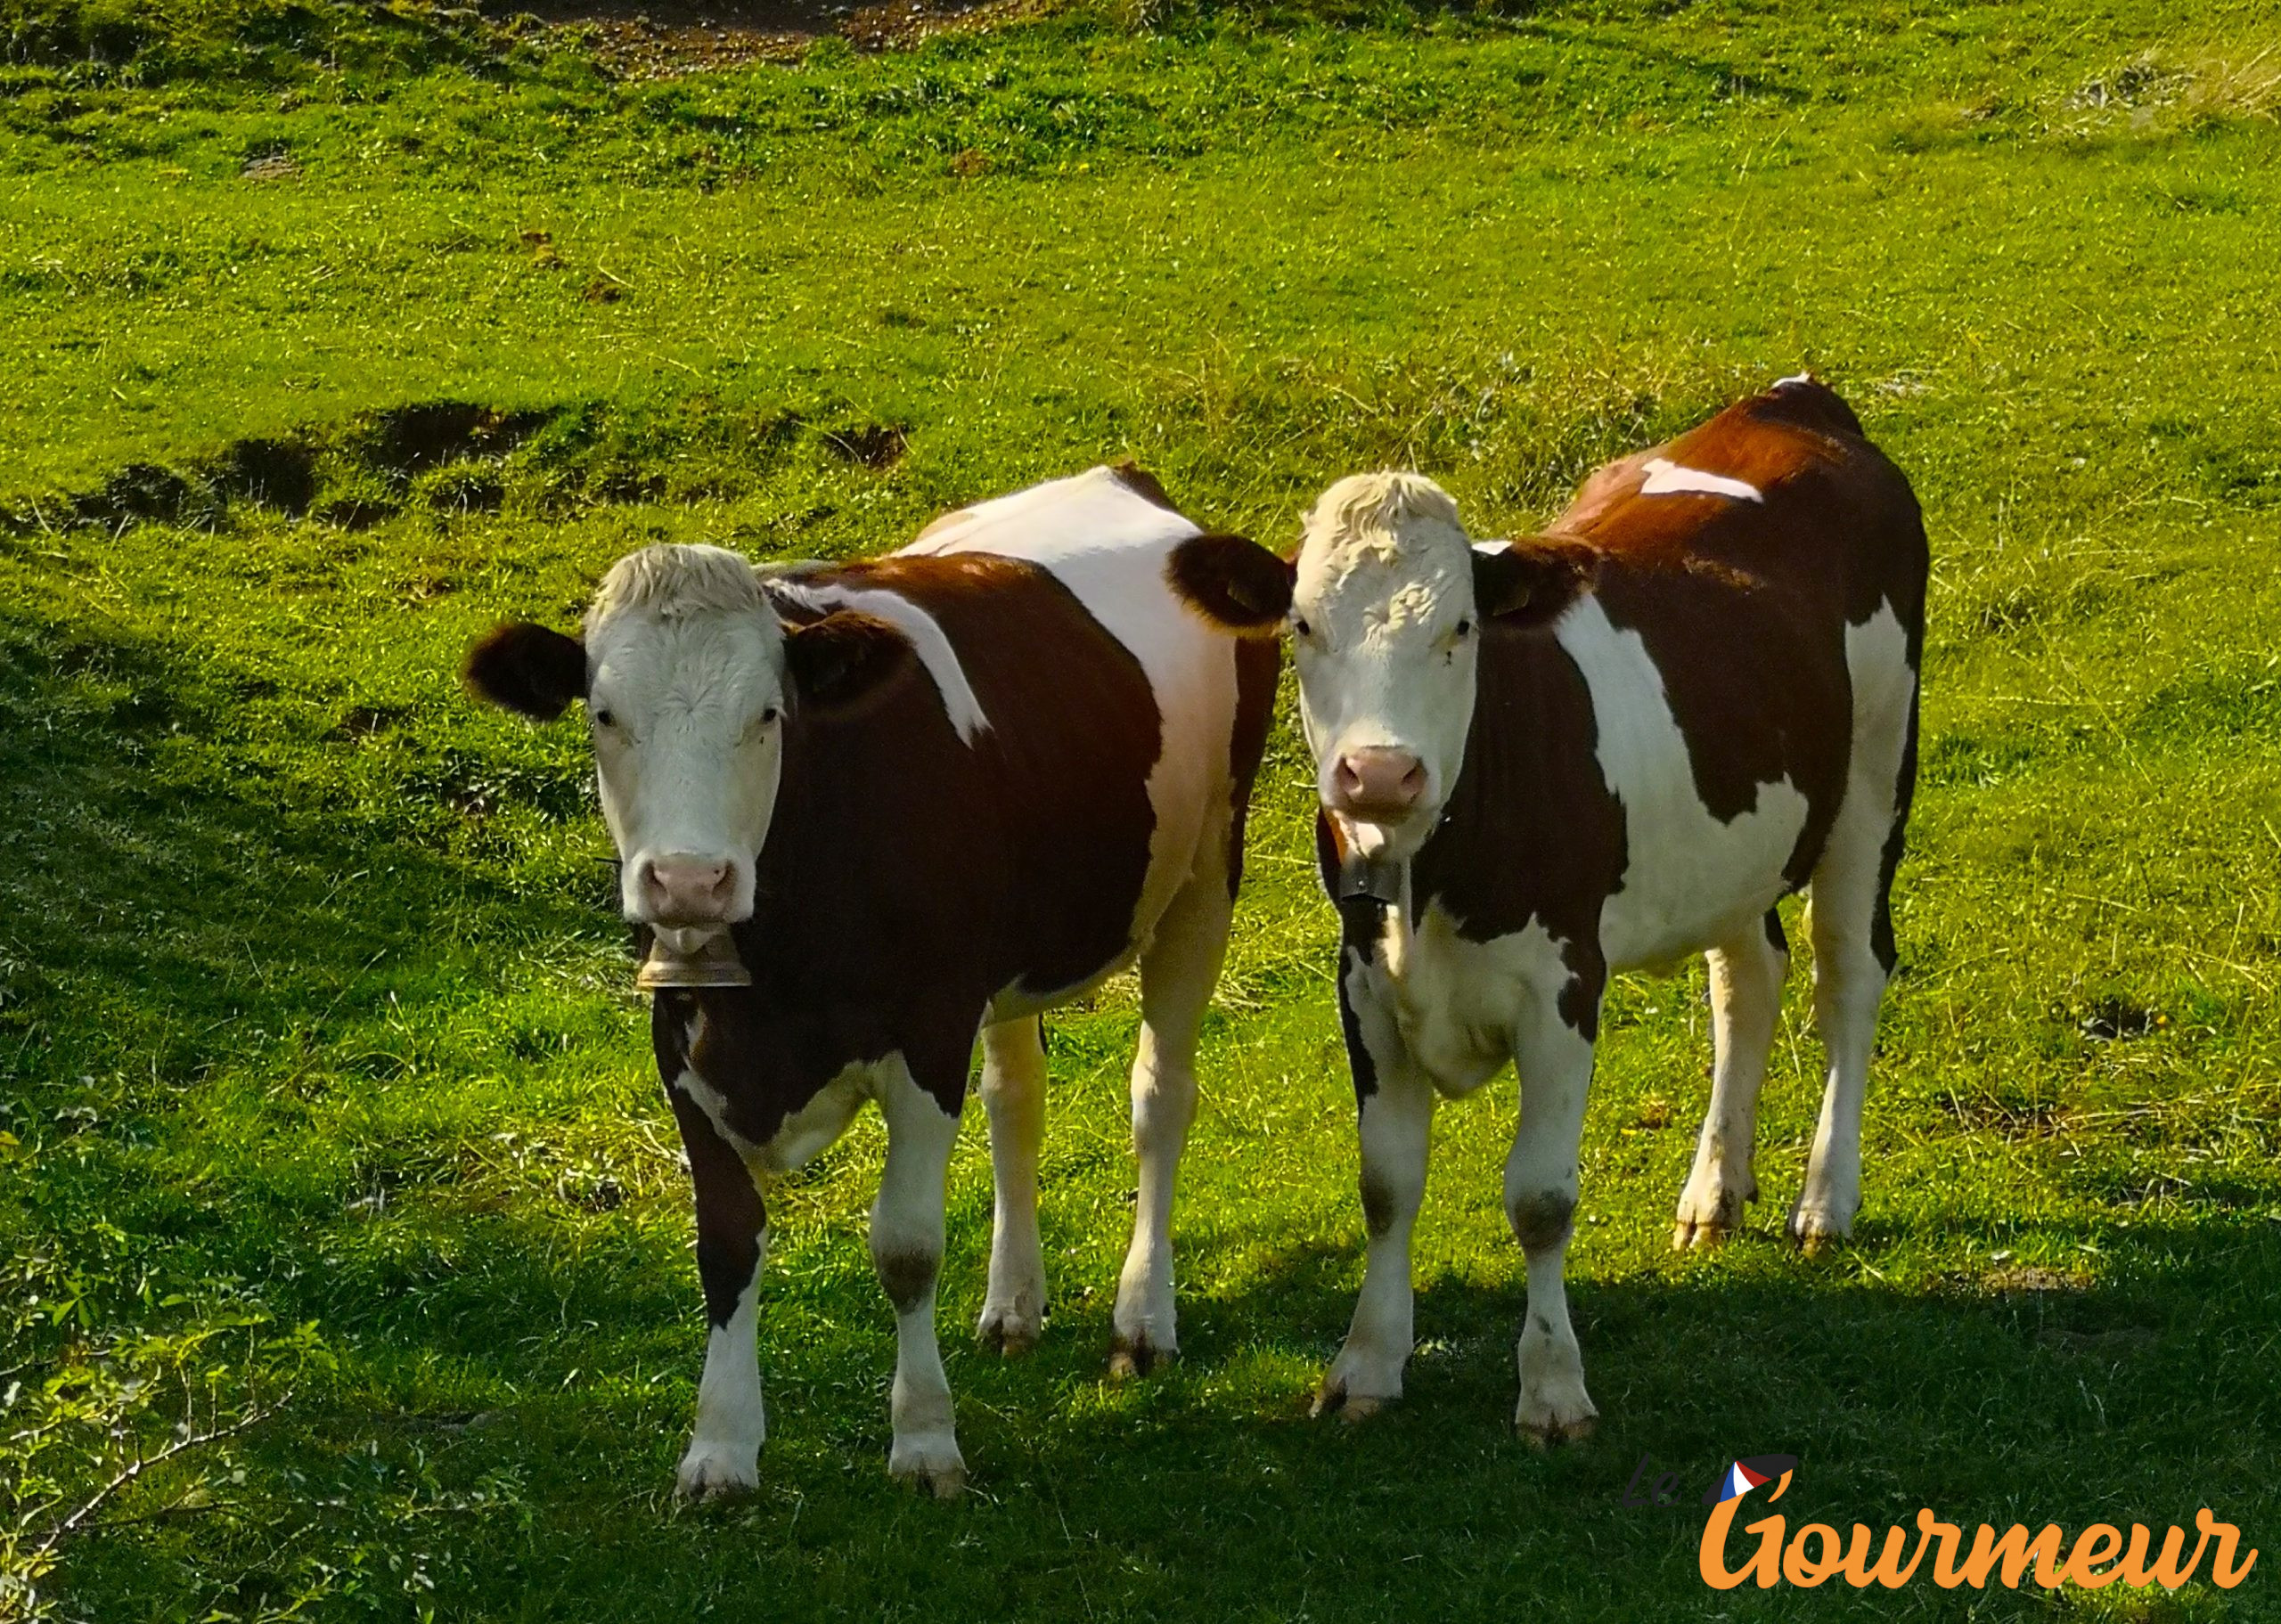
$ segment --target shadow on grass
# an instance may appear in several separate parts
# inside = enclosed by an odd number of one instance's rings
[[[451,855],[437,831],[451,809],[432,806],[390,829],[356,809],[323,804],[287,773],[282,756],[307,740],[263,741],[276,685],[259,673],[129,634],[56,623],[13,607],[0,610],[0,823],[11,830],[12,859],[0,872],[0,952],[6,956],[4,1025],[39,1042],[28,1078],[54,1082],[77,1068],[108,1064],[178,1083],[228,1056],[244,1057],[294,1031],[372,1011],[399,988],[451,983],[470,974],[464,939],[514,918],[519,934],[593,933],[596,917],[576,899],[522,894],[484,865]]]
[[[900,1491],[885,1476],[890,1318],[860,1259],[767,1296],[761,1344],[772,1416],[759,1492],[722,1507],[677,1509],[668,1494],[700,1354],[697,1299],[666,1235],[566,1257],[549,1227],[504,1217],[483,1228],[492,1266],[467,1308],[526,1275],[546,1289],[497,1297],[486,1355],[463,1334],[432,1342],[401,1318],[366,1340],[391,1365],[451,1395],[450,1370],[474,1357],[496,1385],[456,1412],[411,1416],[352,1390],[310,1407],[265,1446],[274,1466],[352,1486],[379,1461],[414,1462],[439,1497],[486,1482],[520,1486],[519,1522],[451,1521],[420,1536],[468,1578],[438,1592],[466,1607],[511,1592],[528,1616],[622,1617],[705,1604],[819,1616],[1379,1618],[1403,1594],[1437,1618],[1507,1618],[1523,1604],[1581,1617],[1706,1616],[1715,1600],[1695,1576],[1701,1490],[1736,1456],[1778,1450],[1803,1457],[1789,1520],[1909,1525],[1921,1506],[1956,1522],[2183,1522],[2212,1505],[2255,1542],[2281,1508],[2268,1482],[2276,1397],[2261,1359],[2281,1277],[2281,1235],[2261,1221],[2133,1228],[2125,1250],[2169,1260],[2176,1286],[2003,1293],[1900,1291],[1839,1266],[1796,1265],[1782,1277],[1582,1279],[1572,1290],[1600,1431],[1583,1444],[1540,1454],[1511,1433],[1517,1289],[1447,1277],[1424,1284],[1405,1400],[1365,1426],[1308,1419],[1305,1403],[1352,1308],[1353,1259],[1340,1247],[1282,1251],[1242,1291],[1183,1299],[1183,1360],[1148,1380],[1105,1383],[1106,1293],[1058,1313],[1036,1354],[1007,1363],[966,1345],[979,1270],[952,1279],[941,1323],[975,1494],[948,1507]],[[1899,1596],[1758,1597],[1770,1616],[1822,1615],[1835,1604],[1940,1617],[1956,1600],[1924,1584]],[[348,1494],[315,1522],[319,1547],[366,1538],[380,1498]],[[1658,1509],[1621,1503],[1643,1456],[1680,1479],[1674,1506]]]

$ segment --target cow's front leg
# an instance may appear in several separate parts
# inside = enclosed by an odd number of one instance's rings
[[[941,1095],[916,1084],[912,1070],[898,1056],[884,1063],[879,1097],[888,1136],[885,1169],[872,1214],[870,1244],[875,1269],[897,1316],[897,1359],[891,1400],[894,1435],[889,1465],[892,1475],[947,1499],[961,1490],[967,1472],[956,1441],[952,1402],[938,1348],[935,1318],[937,1278],[944,1249],[946,1166],[960,1123],[956,1107],[965,1082],[963,1054]]]
[[[1401,1395],[1403,1370],[1414,1343],[1410,1243],[1427,1179],[1435,1091],[1411,1057],[1394,1020],[1371,989],[1370,957],[1375,951],[1376,918],[1367,902],[1350,903],[1337,990],[1344,1032],[1358,1100],[1361,1200],[1366,1228],[1366,1272],[1345,1342],[1324,1381],[1313,1413],[1335,1412],[1348,1422],[1365,1419]]]
[[[756,1347],[757,1281],[767,1240],[764,1203],[748,1166],[697,1101],[699,1094],[717,1098],[701,1081],[686,1073],[672,1081],[667,1090],[689,1160],[696,1206],[698,1265],[707,1310],[709,1332],[691,1440],[677,1471],[677,1488],[685,1498],[707,1498],[749,1489],[757,1484],[757,1455],[765,1437],[765,1420]]]
[[[1517,1351],[1519,1382],[1517,1424],[1525,1436],[1541,1446],[1589,1434],[1598,1415],[1585,1388],[1579,1349],[1570,1321],[1564,1281],[1565,1261],[1578,1195],[1581,1133],[1592,1067],[1601,977],[1594,976],[1588,991],[1573,980],[1565,991],[1531,997],[1517,1026],[1515,1057],[1520,1084],[1520,1115],[1505,1175],[1505,1207],[1526,1262],[1527,1305]]]
[[[1405,1061],[1379,1068],[1377,1089],[1360,1103],[1360,1193],[1367,1235],[1366,1273],[1345,1343],[1327,1376],[1314,1407],[1317,1415],[1333,1411],[1349,1422],[1364,1420],[1402,1394],[1402,1372],[1414,1343],[1410,1243],[1427,1179],[1431,1125],[1436,1095],[1421,1073]]]

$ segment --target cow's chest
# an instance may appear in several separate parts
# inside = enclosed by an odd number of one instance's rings
[[[877,1097],[884,1081],[899,1065],[899,1057],[892,1053],[878,1061],[852,1063],[781,1115],[758,1112],[752,1098],[732,1096],[692,1063],[668,1081],[698,1106],[721,1136],[755,1171],[782,1172],[799,1167],[838,1140],[865,1102]],[[692,1017],[689,1033],[689,1049],[697,1051],[704,1032],[702,1015]]]
[[[1533,920],[1524,930],[1481,943],[1467,939],[1440,902],[1429,902],[1414,926],[1392,909],[1366,983],[1376,1014],[1394,1025],[1409,1056],[1447,1097],[1468,1094],[1497,1074],[1513,1056],[1516,1030],[1525,1020],[1558,1019],[1558,998],[1571,977],[1558,942]]]

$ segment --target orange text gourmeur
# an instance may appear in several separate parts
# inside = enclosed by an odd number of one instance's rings
[[[2017,1523],[2001,1533],[1983,1523],[1967,1537],[1958,1524],[1940,1521],[1930,1508],[1917,1511],[1913,1542],[1908,1530],[1889,1526],[1880,1542],[1867,1525],[1854,1523],[1848,1537],[1828,1524],[1809,1522],[1791,1530],[1779,1513],[1745,1525],[1757,1543],[1737,1567],[1728,1566],[1729,1532],[1747,1496],[1737,1495],[1716,1505],[1704,1529],[1699,1549],[1700,1577],[1713,1588],[1730,1589],[1753,1580],[1762,1588],[1783,1583],[1809,1587],[1839,1577],[1853,1587],[1897,1588],[1921,1576],[1940,1587],[1985,1587],[1992,1579],[2016,1589],[2030,1575],[2043,1587],[2073,1585],[2096,1589],[2116,1582],[2140,1589],[2153,1583],[2173,1590],[2195,1576],[2209,1551],[2208,1579],[2221,1589],[2238,1586],[2254,1565],[2258,1551],[2239,1549],[2239,1529],[2202,1508],[2189,1554],[2187,1531],[2172,1525],[2157,1536],[2142,1523],[2122,1530],[2108,1523],[2092,1523],[2070,1540],[2057,1523],[2035,1532]],[[1790,1474],[1785,1472],[1771,1500],[1787,1487]]]

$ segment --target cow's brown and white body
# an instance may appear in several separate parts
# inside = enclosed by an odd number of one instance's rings
[[[1304,712],[1322,772],[1321,857],[1345,925],[1338,985],[1360,1112],[1368,1271],[1348,1338],[1325,1383],[1323,1403],[1357,1416],[1397,1395],[1412,1337],[1409,1253],[1436,1099],[1469,1094],[1513,1061],[1521,1082],[1520,1118],[1505,1176],[1505,1204],[1527,1261],[1528,1309],[1518,1346],[1520,1426],[1541,1440],[1578,1434],[1594,1420],[1561,1280],[1578,1184],[1578,1147],[1603,991],[1610,972],[1709,954],[1716,1049],[1713,1100],[1678,1213],[1677,1245],[1706,1245],[1734,1227],[1756,1190],[1751,1163],[1755,1101],[1775,1028],[1786,951],[1773,905],[1810,886],[1818,1016],[1830,1065],[1820,1125],[1790,1227],[1809,1244],[1846,1234],[1859,1203],[1860,1110],[1876,1010],[1894,957],[1887,901],[1911,791],[1926,549],[1914,496],[1834,392],[1801,378],[1732,408],[1675,442],[1600,469],[1547,535],[1465,554],[1453,504],[1417,476],[1364,476],[1335,487],[1316,508],[1295,572],[1294,624]],[[1472,662],[1469,726],[1458,691]]]
[[[1132,1089],[1140,1185],[1134,1233],[1115,1310],[1118,1362],[1140,1367],[1175,1349],[1169,1222],[1175,1167],[1193,1111],[1198,1025],[1217,976],[1241,860],[1244,807],[1268,723],[1277,657],[1271,641],[1241,642],[1183,600],[1172,583],[1175,554],[1207,542],[1139,471],[1100,469],[947,516],[898,555],[764,578],[763,612],[781,622],[787,650],[852,617],[893,628],[913,657],[854,703],[781,707],[781,784],[752,867],[749,916],[729,920],[751,987],[660,992],[653,1009],[656,1055],[689,1155],[697,1198],[699,1261],[712,1326],[693,1440],[679,1473],[684,1492],[706,1493],[752,1483],[764,1428],[755,1348],[755,1299],[767,1230],[758,1175],[797,1165],[835,1140],[867,1100],[883,1111],[889,1141],[870,1247],[899,1323],[891,1469],[946,1492],[964,1477],[934,1325],[946,1168],[977,1034],[998,1187],[983,1339],[1012,1352],[1036,1339],[1046,1302],[1034,1206],[1045,1069],[1037,1016],[1138,960],[1144,1016]],[[621,850],[661,899],[691,866],[681,856],[655,857],[614,817]],[[609,673],[597,656],[590,708],[601,705]],[[589,649],[610,646],[590,620]]]

